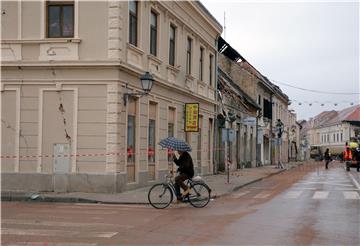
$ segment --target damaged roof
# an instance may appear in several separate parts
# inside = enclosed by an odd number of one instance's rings
[[[219,79],[219,84],[224,87],[223,82],[224,84],[232,89],[231,91],[235,92],[238,97],[244,101],[241,102],[247,104],[245,105],[244,105],[247,109],[247,107],[246,105],[251,105],[250,106],[258,110],[260,107],[256,102],[256,101],[252,99],[249,95],[240,88],[240,86],[233,81],[230,76],[229,76],[223,71],[219,68],[218,67]]]

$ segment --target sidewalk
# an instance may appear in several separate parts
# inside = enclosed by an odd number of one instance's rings
[[[137,204],[148,204],[147,196],[150,186],[138,189],[121,193],[110,194],[104,193],[92,193],[76,192],[66,193],[44,192],[37,193],[25,192],[1,191],[1,201],[31,201],[54,202],[65,202],[78,203],[82,202],[91,203]],[[259,181],[265,178],[303,164],[300,162],[293,163],[289,163],[284,166],[288,169],[279,169],[274,166],[265,166],[238,170],[230,172],[230,181],[228,185],[227,180],[227,173],[215,175],[203,176],[203,178],[212,190],[211,194],[212,198],[221,197],[252,183]]]

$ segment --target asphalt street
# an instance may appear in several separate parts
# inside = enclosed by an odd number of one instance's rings
[[[200,209],[193,208],[188,204],[172,204],[168,209],[158,210],[146,205],[90,204],[42,203],[30,202],[3,202],[1,225],[2,245],[165,245],[360,245],[360,192],[359,187],[360,175],[353,168],[350,173],[345,171],[342,164],[334,164],[326,171],[321,163],[317,168],[298,167],[247,186],[229,195],[211,201],[207,207]]]

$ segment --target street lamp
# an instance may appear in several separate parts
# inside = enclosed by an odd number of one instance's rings
[[[134,96],[136,95],[141,96],[148,95],[152,88],[154,80],[152,75],[148,72],[144,72],[146,73],[144,74],[140,77],[142,88],[144,92],[134,93],[124,93],[123,98],[125,107],[127,105],[128,97],[130,96]]]

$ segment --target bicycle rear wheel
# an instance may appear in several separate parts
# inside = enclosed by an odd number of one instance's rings
[[[150,188],[149,192],[148,193],[148,200],[151,205],[152,206],[157,209],[163,209],[169,206],[173,199],[173,195],[171,190],[167,183],[161,183],[160,184],[156,184]]]
[[[201,183],[195,183],[194,185],[193,183],[191,190],[189,194],[189,201],[191,204],[193,206],[197,208],[201,208],[206,206],[209,203],[210,199],[210,191],[207,186]]]

